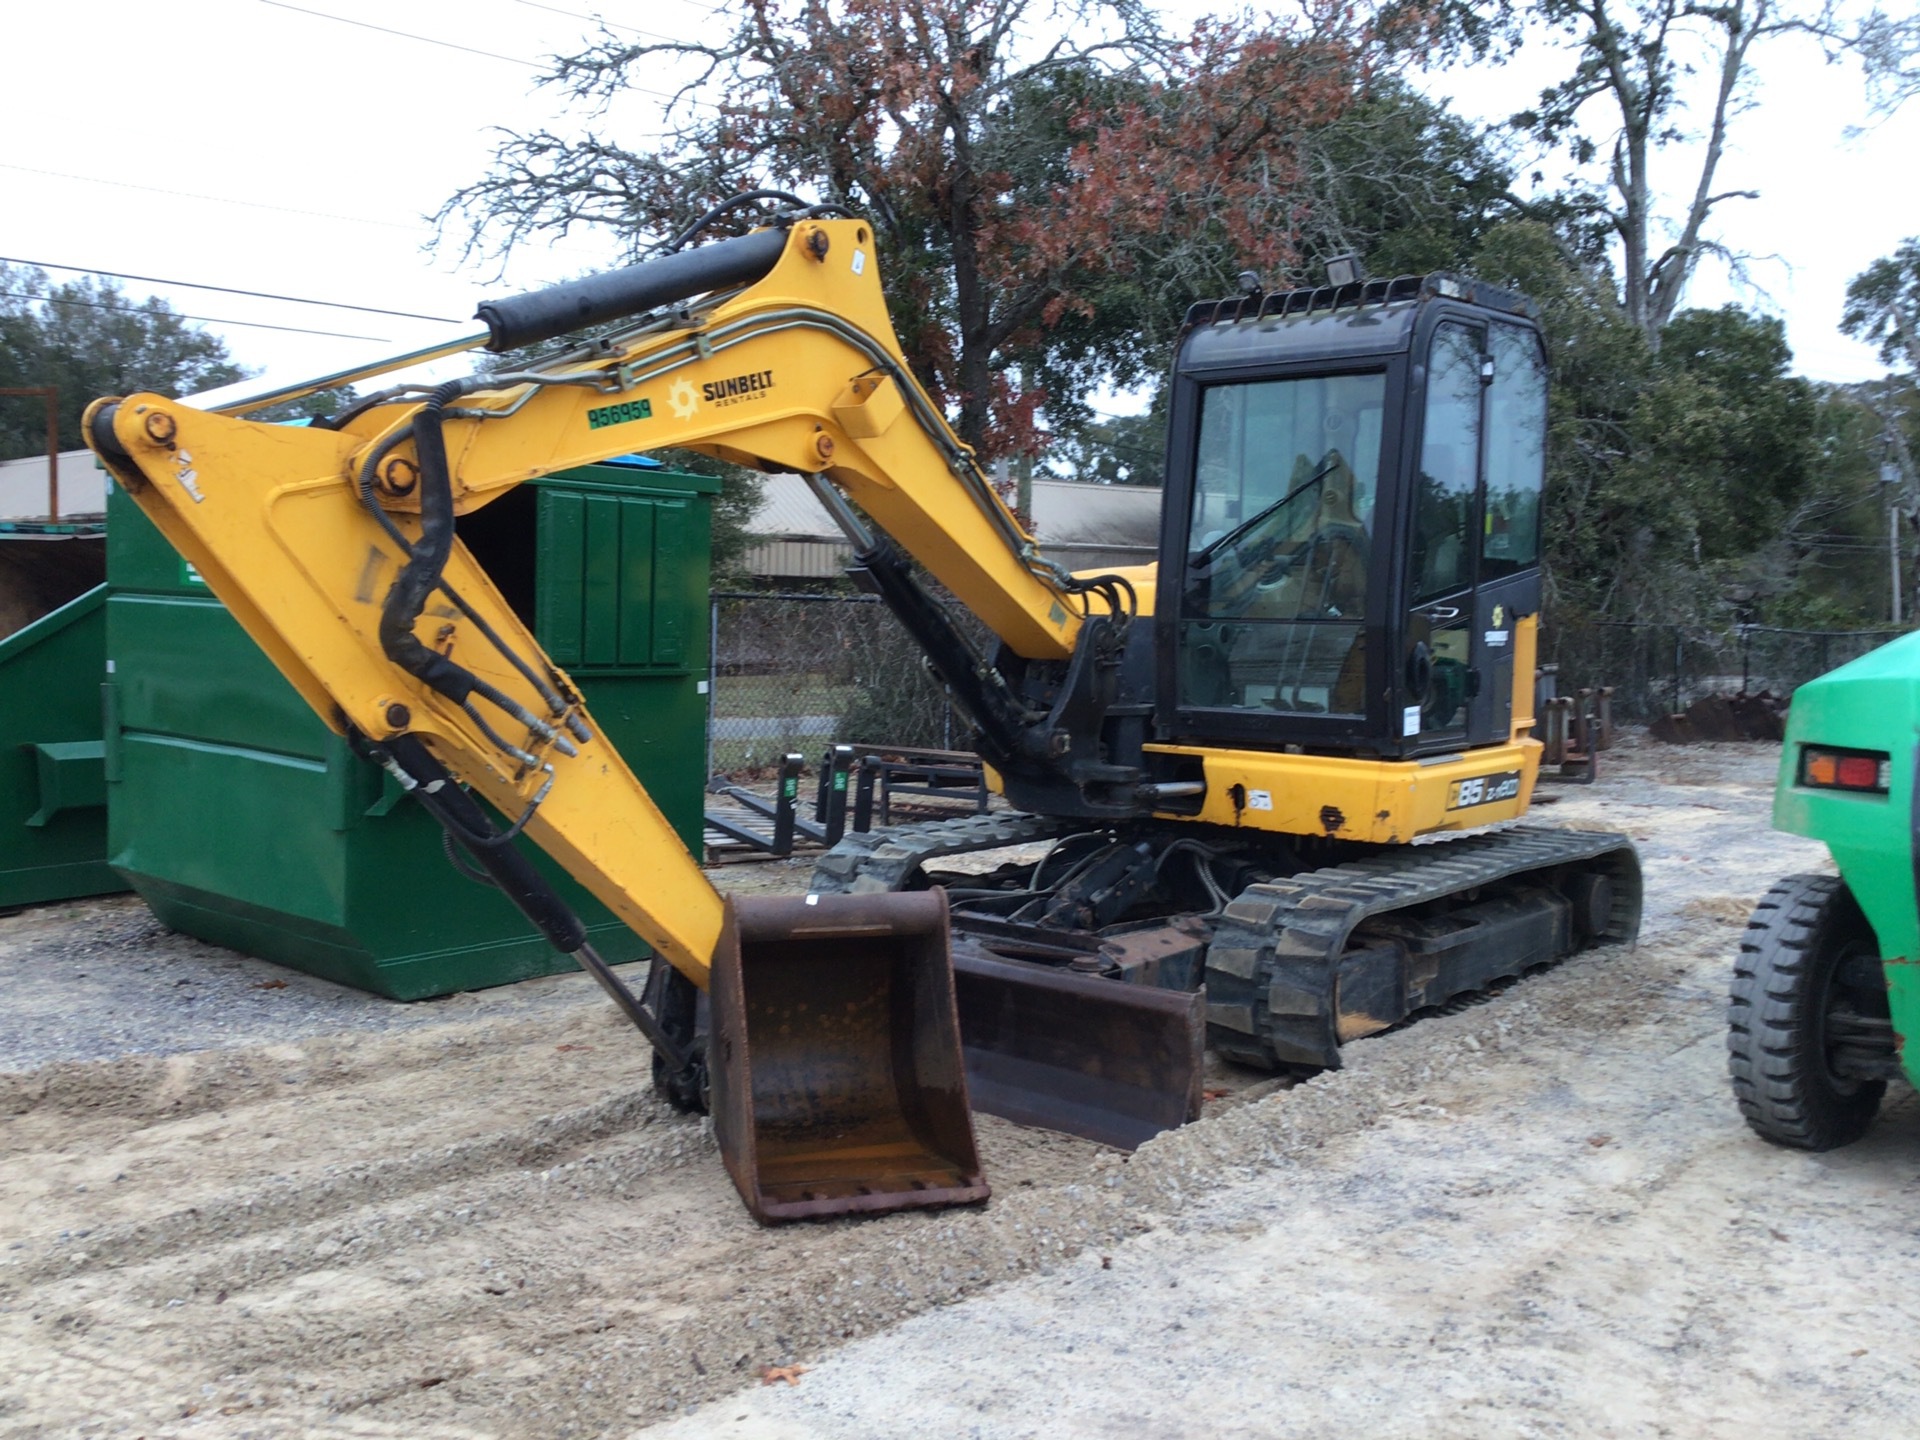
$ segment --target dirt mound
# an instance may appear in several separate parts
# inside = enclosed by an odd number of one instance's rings
[[[1683,714],[1659,716],[1648,729],[1653,739],[1670,744],[1740,741],[1782,742],[1789,698],[1762,692],[1753,695],[1707,696],[1693,702]]]

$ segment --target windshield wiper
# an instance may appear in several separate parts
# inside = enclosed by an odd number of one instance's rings
[[[1244,538],[1248,533],[1314,485],[1322,483],[1333,473],[1339,461],[1337,452],[1330,449],[1310,476],[1285,495],[1257,512],[1230,531],[1211,542],[1191,557],[1190,564],[1205,562],[1221,549]]]

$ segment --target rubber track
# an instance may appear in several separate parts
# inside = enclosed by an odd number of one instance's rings
[[[879,893],[901,889],[924,862],[938,857],[1053,839],[1085,827],[1088,822],[1007,811],[899,826],[845,837],[817,861],[810,887],[816,893]]]
[[[1209,947],[1206,972],[1210,1045],[1232,1059],[1268,1068],[1289,1064],[1338,1068],[1334,989],[1338,962],[1355,928],[1369,918],[1467,891],[1530,871],[1614,856],[1615,892],[1608,937],[1629,942],[1638,934],[1641,900],[1638,861],[1627,838],[1618,834],[1525,827],[1458,839],[1438,847],[1402,848],[1283,880],[1251,886],[1226,907]]]

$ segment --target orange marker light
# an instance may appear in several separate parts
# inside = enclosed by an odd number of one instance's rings
[[[1842,790],[1879,795],[1888,794],[1889,757],[1885,752],[1833,750],[1808,746],[1802,749],[1799,784],[1809,788]]]

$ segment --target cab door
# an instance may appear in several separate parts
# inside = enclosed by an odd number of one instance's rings
[[[1515,674],[1514,639],[1516,620],[1539,611],[1539,528],[1547,423],[1547,370],[1537,330],[1525,325],[1462,318],[1443,320],[1432,332],[1411,492],[1406,582],[1409,607],[1403,661],[1402,740],[1415,753],[1503,743],[1511,734]]]
[[[1408,748],[1419,750],[1462,748],[1468,744],[1472,704],[1483,693],[1486,642],[1478,621],[1476,588],[1482,455],[1485,421],[1483,397],[1487,331],[1484,323],[1448,319],[1434,328],[1430,343],[1416,461],[1410,483],[1410,521],[1405,592],[1409,601],[1402,669],[1401,739]]]
[[[1488,339],[1492,376],[1486,390],[1475,623],[1482,644],[1484,676],[1479,693],[1469,703],[1469,743],[1497,743],[1510,738],[1516,675],[1514,647],[1517,620],[1539,612],[1541,601],[1539,562],[1540,524],[1548,417],[1548,370],[1538,333],[1531,328],[1496,321],[1489,326]]]

